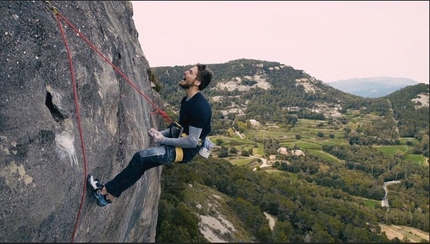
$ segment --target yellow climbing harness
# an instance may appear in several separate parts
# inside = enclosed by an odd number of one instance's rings
[[[183,160],[183,148],[179,147],[175,147],[175,151],[176,153],[175,158],[175,162],[174,160],[175,163],[180,162]],[[202,141],[199,137],[198,144],[200,146],[202,145]],[[182,133],[181,136],[182,137],[186,137],[189,136],[185,133]]]

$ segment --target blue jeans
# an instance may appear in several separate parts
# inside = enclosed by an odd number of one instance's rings
[[[161,146],[149,148],[135,153],[127,167],[122,170],[114,179],[106,183],[105,186],[108,192],[115,197],[119,197],[123,191],[124,191],[134,184],[138,180],[139,180],[146,170],[155,167],[166,164],[170,164],[174,162],[176,154],[175,147],[171,146],[161,145]]]

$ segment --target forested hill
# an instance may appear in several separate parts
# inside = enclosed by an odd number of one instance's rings
[[[287,106],[298,106],[313,107],[316,101],[333,102],[337,103],[355,97],[336,89],[330,87],[321,81],[314,78],[301,70],[297,70],[292,67],[281,64],[282,63],[245,59],[241,59],[219,64],[209,64],[209,67],[214,71],[215,77],[209,89],[204,93],[210,97],[221,96],[228,101],[228,97],[233,97],[238,95],[244,99],[254,99],[250,105],[259,104],[266,104],[270,103],[270,107],[277,109]],[[187,66],[161,67],[152,68],[162,87],[161,94],[170,103],[174,103],[177,96],[176,92],[181,92],[175,84],[182,79],[184,69],[191,67],[192,65]]]
[[[332,87],[301,70],[276,62],[246,59],[240,59],[225,63],[217,64],[209,64],[215,75],[212,83],[203,93],[210,98],[214,113],[214,126],[215,130],[231,124],[238,115],[242,115],[246,119],[254,119],[263,123],[276,123],[289,124],[297,118],[320,119],[333,119],[341,123],[346,113],[353,111],[358,111],[362,114],[374,113],[388,118],[383,127],[395,128],[395,132],[387,132],[383,137],[413,136],[417,137],[428,132],[429,111],[428,100],[429,84],[419,84],[406,87],[387,96],[379,98],[365,98],[346,93]],[[193,64],[187,66],[159,67],[152,68],[153,76],[161,95],[167,104],[174,106],[172,111],[176,111],[183,94],[177,84],[182,78],[184,70],[192,66]],[[173,117],[176,115],[170,112]]]

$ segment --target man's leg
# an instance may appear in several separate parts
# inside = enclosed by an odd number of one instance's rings
[[[173,162],[175,158],[175,147],[168,146],[164,146],[155,147],[140,151],[134,154],[133,158],[132,158],[127,167],[122,170],[114,179],[106,183],[102,190],[102,194],[104,195],[108,192],[107,199],[111,198],[110,194],[115,197],[119,197],[123,191],[124,191],[134,184],[138,180],[139,180],[146,170],[155,167],[165,164],[169,164]]]

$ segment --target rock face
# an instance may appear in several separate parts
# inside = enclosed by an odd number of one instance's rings
[[[0,241],[5,242],[130,242],[154,242],[160,192],[159,179],[161,175],[161,167],[148,170],[141,179],[107,207],[98,207],[89,189],[85,187],[85,174],[92,173],[104,182],[111,179],[125,167],[135,152],[152,145],[147,132],[151,127],[160,128],[163,123],[161,116],[151,115],[152,105],[137,92],[68,25],[61,20],[73,63],[85,151],[82,149],[68,56],[54,12],[42,1],[0,1],[0,194]],[[138,41],[138,35],[132,19],[133,11],[131,2],[79,1],[53,1],[52,3],[66,19],[76,27],[86,37],[148,97],[158,106],[162,104],[157,93],[152,89],[147,71],[149,66]]]

